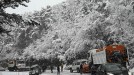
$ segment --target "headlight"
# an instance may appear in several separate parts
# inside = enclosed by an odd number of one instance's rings
[[[115,74],[109,73],[106,74],[109,75],[113,75]]]

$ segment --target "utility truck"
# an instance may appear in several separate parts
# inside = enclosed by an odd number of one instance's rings
[[[114,44],[109,45],[99,49],[95,49],[89,50],[88,55],[89,53],[89,57],[88,60],[91,64],[89,66],[93,65],[92,64],[96,65],[108,63],[117,63],[121,64],[126,67],[126,63],[128,62],[128,57],[127,50],[125,46],[121,44],[114,43]]]

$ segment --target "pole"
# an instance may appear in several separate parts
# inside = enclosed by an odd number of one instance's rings
[[[128,66],[130,66],[129,57],[129,52],[127,46],[126,48],[126,44],[125,44],[127,56],[128,58]]]
[[[130,66],[129,59],[129,52],[127,47],[126,47],[128,59],[128,66]]]

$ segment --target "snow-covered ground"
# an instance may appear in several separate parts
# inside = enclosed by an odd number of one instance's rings
[[[0,75],[29,75],[29,73],[27,72],[10,72],[2,71],[4,72],[0,72]],[[80,73],[75,73],[77,72],[72,73],[71,74],[69,70],[64,70],[64,71],[59,74],[62,75],[80,75]],[[50,70],[47,70],[47,71],[41,74],[42,75],[57,75],[57,70],[53,70],[53,72],[52,74]],[[85,74],[81,74],[84,75],[92,75],[89,73],[83,73]]]
[[[133,75],[134,75],[134,68],[132,69],[130,69],[129,72]]]
[[[14,72],[2,71],[4,72],[0,72],[0,75],[29,75],[29,72]]]
[[[29,75],[29,72],[14,72],[4,71],[0,71],[0,75]],[[64,70],[64,71],[59,74],[62,75],[80,75],[80,73],[79,73],[73,72],[75,73],[70,73],[70,71],[68,70]],[[57,70],[54,70],[52,74],[50,70],[46,70],[47,71],[41,74],[42,75],[57,75]],[[132,72],[131,73],[130,75],[134,75],[134,68],[128,71]],[[84,75],[92,75],[89,73],[83,73],[85,74],[81,74]]]

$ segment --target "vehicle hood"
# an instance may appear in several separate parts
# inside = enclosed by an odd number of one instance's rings
[[[128,71],[124,70],[120,71],[112,71],[108,72],[111,73],[115,75],[128,75]]]

